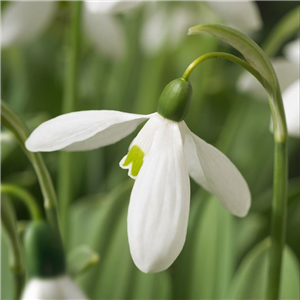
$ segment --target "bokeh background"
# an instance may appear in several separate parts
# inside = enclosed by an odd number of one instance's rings
[[[268,240],[270,230],[273,166],[273,138],[269,129],[270,113],[266,95],[259,95],[240,88],[239,84],[243,69],[229,62],[218,59],[204,62],[192,73],[193,101],[186,122],[193,132],[225,153],[235,164],[248,182],[252,195],[252,205],[249,215],[242,219],[231,216],[219,203],[217,199],[191,181],[192,197],[187,241],[182,252],[170,269],[158,274],[145,275],[135,267],[129,253],[126,229],[126,220],[129,197],[133,182],[118,165],[138,131],[114,145],[91,151],[71,154],[72,165],[68,175],[72,184],[71,193],[72,203],[68,209],[69,225],[65,240],[67,254],[84,245],[100,255],[100,262],[75,278],[77,282],[91,299],[262,299],[266,281]],[[172,2],[142,3],[134,8],[89,17],[83,2],[80,34],[75,111],[108,109],[144,114],[155,112],[160,93],[168,82],[181,76],[188,65],[200,55],[208,52],[221,51],[237,54],[233,49],[209,36],[187,36],[187,27],[206,22],[222,22],[228,25],[207,2],[176,1]],[[1,97],[26,123],[31,131],[41,123],[62,113],[66,65],[70,59],[68,40],[71,2],[56,1],[48,9],[48,22],[38,34],[27,39],[24,33],[1,48]],[[289,188],[287,230],[287,243],[282,284],[282,299],[299,299],[299,192],[299,139],[289,138]],[[24,188],[34,195],[42,207],[43,200],[34,170],[11,133],[2,126],[1,133],[1,157],[2,183],[11,183]],[[299,4],[295,1],[258,1],[253,3],[258,10],[262,25],[247,33],[262,47],[279,20]],[[1,250],[1,299],[12,299],[12,285],[6,241],[2,237]],[[63,180],[60,176],[61,152],[43,154],[58,193]],[[13,201],[20,227],[24,228],[29,218],[26,208],[19,201]],[[285,40],[270,56],[283,58],[285,45],[298,37],[296,33]],[[1,1],[1,15],[4,23],[6,12],[13,3],[9,1]]]

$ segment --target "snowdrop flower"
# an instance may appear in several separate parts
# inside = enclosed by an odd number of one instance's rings
[[[281,89],[283,92],[283,100],[288,130],[288,134],[293,137],[300,137],[299,128],[299,88],[300,90],[299,81],[299,54],[300,40],[298,39],[286,45],[283,51],[286,58],[277,58],[273,60],[273,66],[277,75]],[[267,96],[266,92],[253,76],[248,73],[243,73],[238,82],[237,86],[240,91],[250,93],[258,99],[263,99],[267,100]]]
[[[148,4],[146,14],[145,21],[142,28],[141,37],[141,45],[147,55],[154,55],[161,50],[165,48],[172,49],[176,48],[180,43],[185,35],[187,29],[195,23],[212,22],[212,20],[218,21],[243,31],[249,33],[259,30],[262,26],[262,22],[258,8],[254,1],[224,2],[220,1],[216,2],[207,1],[203,2],[196,2],[182,1],[169,4],[157,2]]]
[[[40,300],[49,299],[53,300],[72,299],[80,299],[85,300],[87,298],[81,291],[77,285],[72,281],[70,277],[65,274],[65,260],[63,251],[60,240],[57,237],[50,225],[43,221],[34,221],[27,228],[24,239],[24,245],[27,269],[30,279],[23,292],[21,299],[24,300]]]
[[[247,184],[241,174],[225,155],[191,132],[183,120],[187,113],[190,105],[192,90],[189,82],[181,78],[169,83],[161,94],[159,101],[158,112],[148,115],[133,114],[114,111],[89,111],[75,112],[59,116],[40,125],[30,136],[26,142],[27,149],[31,151],[53,151],[57,150],[74,151],[90,150],[112,144],[120,140],[135,130],[137,126],[146,120],[148,121],[132,142],[127,153],[120,162],[121,167],[128,170],[128,175],[136,180],[131,195],[128,214],[128,235],[130,248],[133,260],[139,269],[145,273],[162,271],[169,267],[177,257],[181,251],[185,241],[188,221],[190,200],[190,182],[189,175],[206,190],[216,195],[225,208],[235,215],[241,217],[245,216],[249,209],[251,198]]]
[[[125,13],[134,8],[140,5],[141,1],[133,1],[129,2],[125,1],[85,1],[83,16],[83,24],[86,35],[89,37],[95,48],[109,57],[114,58],[121,58],[124,54],[126,50],[126,43],[125,34],[122,23],[116,18],[115,14]]]
[[[16,45],[20,45],[31,41],[42,33],[49,25],[53,19],[57,5],[56,5],[55,1],[34,1],[36,2],[19,1],[17,2],[11,1],[4,9],[2,17],[2,31],[1,46],[2,48]]]
[[[25,289],[22,296],[22,300],[37,300],[52,299],[50,300],[59,299],[57,300],[68,299],[72,300],[75,299],[83,299],[81,300],[87,299],[85,295],[81,292],[77,285],[71,280],[71,278],[66,275],[62,275],[57,277],[45,279],[35,278],[30,280]]]

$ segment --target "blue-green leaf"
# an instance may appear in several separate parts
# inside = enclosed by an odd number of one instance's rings
[[[270,247],[270,240],[266,239],[251,250],[249,254],[245,257],[235,275],[230,288],[226,299],[265,299],[267,285],[268,259],[268,251]],[[294,253],[286,246],[284,251],[282,275],[281,280],[281,288],[280,299],[292,300],[293,299],[299,299],[299,272],[297,259]]]

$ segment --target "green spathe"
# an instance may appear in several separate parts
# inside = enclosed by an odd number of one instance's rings
[[[186,80],[182,78],[178,78],[170,82],[164,89],[159,99],[158,109],[158,113],[165,118],[175,121],[179,122],[183,120],[186,116],[189,110],[191,104],[192,92],[192,87],[190,83]]]
[[[65,273],[65,259],[62,245],[60,240],[53,228],[47,223],[43,221],[33,221],[28,227],[25,234],[24,241],[25,253],[28,272],[29,277],[41,278],[45,278],[54,277]]]

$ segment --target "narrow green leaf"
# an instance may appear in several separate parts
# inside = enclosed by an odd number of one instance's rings
[[[266,239],[251,250],[249,254],[243,260],[233,280],[226,299],[265,299],[265,296],[267,287],[268,257],[268,253],[270,246],[270,240]],[[292,300],[293,299],[299,299],[299,277],[298,262],[293,252],[286,246],[283,259],[283,267],[281,281],[281,288],[280,299]]]
[[[0,292],[1,299],[13,299],[14,284],[12,275],[9,264],[9,248],[1,230],[1,294]]]
[[[234,250],[234,218],[220,203],[213,195],[205,199],[199,194],[192,200],[191,215],[191,221],[189,225],[186,244],[181,254],[174,267],[174,284],[176,291],[176,299],[221,299],[229,285],[231,277],[233,276],[233,264],[235,255]]]
[[[76,276],[85,272],[95,265],[99,262],[99,257],[98,253],[93,250],[88,246],[87,245],[83,245],[74,249],[69,253],[67,258],[68,272],[72,277],[76,277]]]
[[[275,26],[265,41],[262,47],[269,57],[273,57],[284,43],[287,40],[292,36],[296,34],[299,30],[300,24],[300,10],[299,6],[298,6],[283,16]]]

